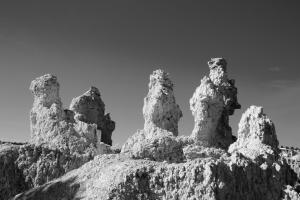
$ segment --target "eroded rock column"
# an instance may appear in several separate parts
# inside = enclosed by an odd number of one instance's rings
[[[233,114],[235,109],[239,109],[241,107],[237,101],[237,89],[234,84],[234,80],[228,79],[227,74],[227,64],[224,58],[212,58],[208,63],[210,71],[209,76],[205,76],[201,81],[200,87],[198,87],[190,100],[190,108],[194,117],[195,125],[191,136],[195,141],[199,141],[206,145],[227,148],[234,140],[229,122],[229,115]]]
[[[178,162],[183,160],[183,153],[180,142],[175,138],[178,134],[178,121],[182,116],[182,112],[176,103],[173,90],[173,84],[169,78],[169,75],[165,72],[161,70],[156,70],[150,75],[149,90],[148,94],[144,99],[143,113],[145,121],[144,128],[143,130],[139,130],[132,136],[128,139],[122,147],[122,152],[129,152],[134,158],[147,158],[153,160],[161,161],[166,160],[172,162]]]
[[[173,84],[169,78],[169,74],[160,69],[155,71],[150,75],[149,90],[148,94],[144,99],[143,113],[145,121],[144,130],[149,130],[153,127],[158,127],[171,132],[176,136],[178,135],[178,121],[182,116],[182,112],[179,107],[175,100],[173,89]]]
[[[59,96],[59,84],[55,75],[47,74],[46,75],[39,77],[32,81],[30,86],[30,90],[33,94],[34,98],[34,102],[30,114],[31,139],[32,143],[40,143],[47,142],[57,135],[59,130],[55,128],[57,123],[62,120],[63,116],[63,112],[61,100]]]

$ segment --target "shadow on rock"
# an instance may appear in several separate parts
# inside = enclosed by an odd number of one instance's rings
[[[19,194],[12,199],[13,200],[34,200],[38,199],[49,200],[79,200],[83,198],[79,197],[76,197],[77,192],[81,189],[79,183],[76,183],[76,176],[71,178],[64,181],[57,181],[51,182],[39,187],[34,188],[26,192]]]

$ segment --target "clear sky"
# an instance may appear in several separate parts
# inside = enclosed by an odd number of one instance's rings
[[[161,68],[170,73],[171,78],[175,84],[175,93],[177,102],[183,111],[183,117],[180,122],[179,135],[189,135],[193,127],[193,118],[189,108],[189,100],[202,77],[208,73],[207,61],[212,57],[223,57],[227,59],[229,76],[235,79],[238,90],[238,98],[242,108],[231,117],[231,125],[235,134],[242,112],[251,105],[261,105],[275,124],[280,144],[285,145],[299,146],[300,136],[299,128],[300,120],[300,73],[298,61],[300,52],[300,5],[299,0],[291,1],[253,1],[212,1],[173,1],[154,0],[148,1],[113,0],[105,1],[10,1],[0,1],[0,139],[8,141],[26,141],[30,138],[29,121],[29,113],[33,100],[29,87],[31,80],[46,73],[53,73],[57,76],[61,86],[60,94],[65,107],[69,106],[72,98],[81,95],[92,85],[99,88],[106,106],[106,110],[116,122],[116,129],[113,134],[113,143],[121,144],[138,129],[143,127],[142,107],[144,98],[148,90],[149,76],[154,69]]]

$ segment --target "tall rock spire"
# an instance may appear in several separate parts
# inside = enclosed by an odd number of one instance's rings
[[[182,112],[179,107],[175,100],[173,89],[173,84],[169,77],[169,74],[160,69],[153,72],[150,76],[149,91],[147,95],[144,99],[143,114],[145,120],[144,129],[147,130],[151,129],[153,127],[158,127],[165,130],[172,132],[176,137],[178,134],[178,124],[179,120],[182,116]]]
[[[59,84],[55,75],[47,74],[37,78],[31,82],[30,89],[34,97],[34,101],[33,106],[30,112],[31,140],[35,143],[41,143],[46,142],[52,139],[57,135],[60,134],[58,130],[54,128],[58,122],[62,120],[63,116],[62,102],[59,96]]]
[[[243,154],[243,155],[252,159],[255,159],[260,156],[264,156],[266,158],[272,158],[274,159],[279,151],[278,145],[279,145],[276,134],[275,127],[273,123],[269,117],[263,112],[263,108],[258,106],[250,106],[243,114],[239,123],[238,134],[238,138],[236,142],[232,144],[229,148],[229,152],[231,153],[235,152],[239,152]]]
[[[237,89],[234,85],[234,81],[227,78],[227,62],[222,58],[212,58],[208,63],[210,71],[209,76],[205,76],[201,81],[200,87],[198,87],[190,100],[190,108],[194,117],[195,124],[193,129],[192,136],[196,141],[200,141],[208,145],[217,146],[224,148],[227,148],[234,140],[229,122],[229,115],[233,114],[235,109],[239,109],[241,107],[237,101]]]
[[[155,71],[150,75],[149,90],[148,94],[144,99],[143,113],[145,121],[144,128],[143,130],[139,130],[126,141],[122,148],[123,153],[128,152],[135,158],[148,158],[152,160],[162,161],[165,160],[172,162],[178,162],[183,160],[183,153],[180,142],[175,138],[178,134],[178,121],[182,116],[182,112],[176,103],[173,90],[173,84],[169,78],[169,74],[160,69]]]

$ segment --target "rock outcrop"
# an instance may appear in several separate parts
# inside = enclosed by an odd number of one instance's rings
[[[26,190],[30,189],[26,183],[22,170],[20,170],[15,162],[17,160],[18,156],[18,151],[20,144],[4,143],[3,144],[0,140],[0,199],[6,199]]]
[[[208,146],[212,146],[221,147],[226,149],[234,140],[231,128],[229,125],[229,115],[233,114],[235,109],[240,109],[240,105],[237,101],[237,89],[234,85],[234,80],[227,78],[227,64],[224,58],[213,58],[208,63],[210,70],[209,77],[205,76],[201,81],[200,87],[198,87],[190,100],[190,108],[194,117],[195,125],[191,136],[197,141],[200,141]]]
[[[111,134],[115,127],[115,123],[110,118],[109,114],[105,115],[104,104],[100,96],[99,90],[97,88],[93,87],[83,95],[73,99],[69,110],[62,107],[62,103],[59,96],[59,84],[56,77],[53,75],[47,74],[32,81],[30,88],[34,96],[34,103],[30,114],[31,130],[31,142],[36,145],[47,144],[49,147],[54,148],[71,149],[71,151],[76,151],[80,153],[90,149],[94,146],[96,153],[98,148],[102,141],[108,145],[112,145]]]
[[[271,156],[273,160],[278,157],[279,149],[278,147],[279,143],[276,136],[275,127],[273,123],[264,113],[262,107],[255,106],[251,106],[251,107],[247,109],[245,113],[243,114],[239,124],[238,137],[237,141],[230,146],[228,151],[231,153],[236,152],[242,153],[245,156],[250,158],[254,160],[262,156],[266,159]]]
[[[256,144],[260,144],[265,145],[264,149],[278,149],[278,144],[273,124],[263,113],[261,107],[250,107],[242,117],[237,141],[231,147],[246,144],[242,151],[238,148],[230,154],[223,149],[219,149],[214,147],[208,147],[195,143],[191,145],[186,145],[185,151],[194,152],[194,154],[190,153],[188,159],[176,163],[160,162],[148,159],[148,156],[143,155],[146,159],[139,159],[133,158],[127,154],[103,155],[95,157],[93,161],[87,163],[80,168],[68,173],[59,179],[16,196],[14,200],[23,199],[27,200],[36,198],[51,199],[59,198],[74,199],[87,199],[91,200],[96,199],[106,200],[111,199],[129,200],[140,199],[213,199],[236,200],[240,199],[255,200],[277,200],[282,199],[291,200],[299,200],[300,197],[294,186],[297,180],[297,176],[285,161],[274,151],[268,151],[268,153],[273,154],[272,160],[267,157],[262,156],[258,159],[248,155],[247,150],[252,155],[253,149],[252,145],[247,145],[249,140],[257,140]],[[55,198],[50,196],[54,189],[58,189]]]
[[[97,88],[93,87],[82,96],[73,99],[70,110],[64,109],[59,94],[59,83],[54,75],[47,74],[33,80],[30,86],[30,89],[34,97],[34,102],[30,114],[31,135],[30,144],[16,145],[6,150],[0,150],[1,155],[5,156],[4,163],[0,163],[0,170],[6,173],[3,177],[6,183],[1,183],[0,188],[0,199],[6,199],[10,196],[30,188],[39,186],[68,172],[79,167],[92,159],[96,155],[107,153],[116,153],[118,150],[111,148],[112,141],[111,136],[116,124],[110,119],[110,115],[104,113],[104,104],[100,97],[100,94]],[[0,143],[0,148],[4,145]],[[5,169],[6,165],[10,168]],[[8,188],[2,190],[2,187]]]
[[[31,142],[38,144],[51,141],[56,137],[61,134],[60,131],[61,131],[58,127],[59,122],[63,120],[63,111],[62,104],[61,100],[59,96],[59,84],[56,77],[47,73],[46,75],[37,78],[31,82],[30,89],[34,97],[34,101],[33,106],[30,113],[31,137]]]
[[[144,128],[143,130],[139,130],[125,142],[122,148],[122,152],[129,152],[133,158],[146,158],[158,161],[162,161],[165,160],[171,162],[179,162],[183,160],[183,152],[181,146],[181,142],[174,137],[178,135],[178,121],[182,116],[182,112],[176,103],[173,90],[173,84],[169,78],[169,75],[165,72],[161,70],[156,70],[150,75],[149,90],[148,94],[144,99],[143,113],[145,121]]]
[[[161,70],[155,71],[150,77],[149,92],[144,101],[143,113],[145,120],[144,129],[136,132],[122,147],[121,152],[100,141],[109,142],[110,134],[106,134],[113,130],[114,124],[110,119],[109,115],[105,115],[103,102],[97,89],[93,88],[83,95],[74,99],[69,110],[63,110],[58,95],[58,86],[54,77],[46,76],[33,83],[33,91],[47,91],[45,92],[36,92],[37,100],[32,111],[33,116],[37,116],[32,123],[34,143],[8,148],[4,146],[5,153],[3,158],[0,143],[0,156],[4,161],[0,160],[0,184],[0,198],[6,199],[16,193],[31,188],[25,192],[16,195],[13,199],[18,200],[29,200],[42,199],[46,200],[69,199],[109,200],[170,199],[237,200],[241,199],[254,200],[300,200],[299,187],[297,183],[297,175],[288,164],[279,149],[274,124],[263,112],[262,107],[252,106],[243,114],[239,126],[238,137],[235,143],[228,122],[228,117],[234,113],[240,106],[237,101],[237,90],[234,85],[234,81],[227,78],[225,59],[213,59],[209,62],[210,76],[203,78],[200,85],[190,101],[192,111],[195,118],[195,127],[191,136],[178,136],[178,122],[182,114],[175,100],[173,92],[173,85],[166,73]],[[47,139],[54,139],[56,145],[39,137],[43,136],[42,131],[46,132]],[[108,138],[102,140],[102,133]],[[54,128],[49,130],[51,122]],[[44,125],[43,120],[50,122]],[[12,169],[3,169],[7,167]]]
[[[294,184],[295,178],[286,164],[279,160],[272,163],[256,163],[240,154],[228,155],[230,154],[219,155],[219,158],[210,157],[193,159],[186,162],[170,164],[166,162],[160,162],[141,159],[133,159],[123,154],[105,155],[95,157],[94,160],[71,172],[59,179],[42,186],[19,195],[14,199],[32,199],[43,196],[45,200],[52,199],[51,194],[51,188],[60,188],[55,194],[58,198],[86,199],[93,200],[99,199],[104,200],[109,199],[124,200],[147,199],[212,199],[236,200],[240,199],[257,200],[277,200],[285,198],[288,199],[299,199],[293,187],[288,186],[285,190],[287,184]]]
[[[100,92],[97,88],[93,87],[88,91],[82,95],[73,99],[70,106],[70,110],[63,108],[59,95],[59,83],[54,75],[47,74],[36,79],[31,83],[30,88],[34,96],[34,100],[33,107],[30,114],[31,128],[31,144],[20,148],[17,163],[24,173],[26,179],[30,186],[36,186],[58,177],[67,172],[80,166],[91,159],[96,155],[111,152],[108,146],[112,144],[111,135],[116,125],[110,118],[109,114],[105,114],[105,106],[100,96]]]
[[[179,107],[176,103],[173,90],[173,84],[169,77],[169,74],[160,69],[155,71],[150,75],[149,90],[148,94],[144,99],[143,113],[145,121],[144,128],[145,132],[151,132],[152,127],[157,127],[168,131],[172,133],[176,136],[178,135],[178,124],[179,120],[182,116],[182,112]]]
[[[110,119],[110,115],[108,114],[105,115],[105,106],[101,98],[101,97],[100,93],[98,89],[94,87],[91,87],[89,91],[88,91],[82,95],[73,99],[70,105],[70,110],[74,112],[75,114],[74,118],[79,121],[80,121],[91,124],[96,124],[97,126],[97,130],[101,131],[101,142],[103,142],[107,144],[112,145],[112,141],[111,137],[113,132],[115,128],[115,122]]]

